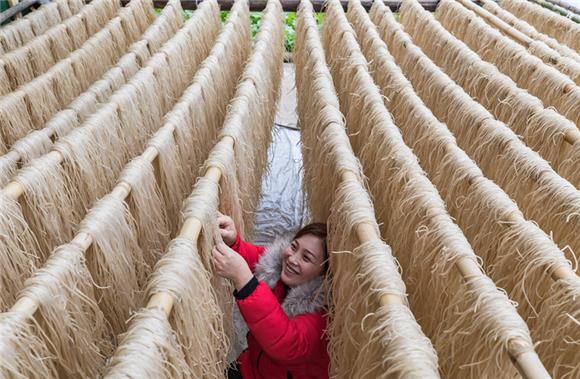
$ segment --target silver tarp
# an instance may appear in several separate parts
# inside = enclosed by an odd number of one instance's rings
[[[263,178],[262,185],[262,196],[256,212],[254,243],[263,245],[272,242],[277,236],[295,231],[308,222],[307,208],[302,188],[302,157],[300,143],[300,132],[297,127],[296,104],[296,95],[294,81],[294,72],[292,64],[285,64],[284,71],[284,77],[275,125],[273,129],[272,143],[268,152],[268,168]]]

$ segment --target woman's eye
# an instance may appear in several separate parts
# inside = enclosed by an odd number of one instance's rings
[[[304,259],[304,261],[308,262],[312,262],[311,261],[309,257],[305,256]]]

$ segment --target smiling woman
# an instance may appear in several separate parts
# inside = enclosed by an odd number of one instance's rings
[[[243,350],[235,365],[228,373],[228,378],[328,378],[329,357],[327,351],[325,306],[326,302],[322,286],[327,268],[326,225],[319,223],[307,225],[294,235],[278,238],[268,247],[256,246],[242,240],[231,218],[220,214],[217,220],[223,241],[213,249],[213,261],[218,275],[232,280],[236,289],[234,294],[238,308],[234,317],[237,339],[235,357]]]
[[[308,282],[324,274],[326,270],[327,255],[326,250],[326,225],[321,223],[314,223],[303,228],[295,235],[293,240],[287,248],[283,251],[282,258],[282,270],[281,279],[288,287],[292,288]]]

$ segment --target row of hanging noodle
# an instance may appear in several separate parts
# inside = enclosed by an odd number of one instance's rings
[[[338,0],[328,0],[321,34],[310,1],[300,2],[294,56],[306,194],[312,219],[329,224],[330,274],[327,279],[331,376],[344,378],[521,377],[580,377],[580,279],[575,271],[580,247],[580,55],[578,25],[522,0],[483,1],[482,9],[464,0],[440,0],[436,18],[413,0],[403,0],[400,24],[380,0],[367,12],[358,0],[350,0],[346,14]],[[179,0],[170,0],[156,18],[151,0],[132,0],[124,7],[112,0],[57,0],[0,29],[0,349],[0,377],[222,378],[238,343],[233,328],[231,285],[214,274],[210,251],[220,237],[215,220],[218,211],[231,215],[244,238],[251,239],[282,75],[284,28],[280,1],[269,0],[256,37],[252,41],[248,0],[237,0],[223,24],[216,0],[204,0],[186,21]]]

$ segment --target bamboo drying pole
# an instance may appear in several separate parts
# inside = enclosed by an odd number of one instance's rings
[[[572,145],[580,143],[580,130],[576,129],[569,129],[564,136],[564,140],[569,144]]]
[[[564,266],[558,266],[551,269],[550,276],[555,281],[562,279],[577,281],[579,276],[572,269],[569,265]],[[458,268],[464,277],[467,278],[474,276],[473,274],[479,275],[479,268],[470,260],[464,263],[462,259],[459,259],[457,263]],[[501,220],[509,227],[512,224],[517,224],[526,222],[526,219],[519,213],[508,214],[505,219]],[[467,178],[469,185],[473,185],[478,178]],[[450,143],[444,146],[447,151],[451,150],[452,146]]]
[[[146,308],[158,308],[164,311],[165,314],[168,318],[174,305],[174,300],[175,300],[171,294],[166,292],[159,292],[151,296]],[[184,222],[178,234],[179,237],[186,238],[196,244],[202,228],[202,224],[200,220],[194,217],[189,217]],[[219,184],[222,174],[221,170],[216,167],[212,166],[207,168],[204,177],[205,178],[215,183]],[[225,136],[220,140],[226,142],[229,147],[233,147],[235,142],[231,136]]]
[[[527,48],[528,48],[533,41],[530,37],[513,28],[508,24],[491,13],[485,9],[468,0],[456,0],[465,7],[471,10],[484,19],[488,23],[495,27],[515,41]]]
[[[24,194],[25,190],[24,186],[20,182],[13,180],[4,187],[3,190],[4,194],[17,200]],[[46,154],[46,156],[54,156],[60,164],[63,162],[64,158],[61,153],[55,150],[53,150]]]
[[[530,379],[547,379],[551,378],[548,372],[535,351],[523,351],[517,340],[511,340],[507,347],[508,353],[513,363],[523,378]],[[478,264],[474,260],[462,257],[456,261],[455,266],[459,271],[465,281],[474,278],[483,276],[484,274]],[[551,277],[555,280],[565,278],[573,278],[577,279],[576,275],[569,266],[560,266],[553,269]],[[512,222],[526,222],[520,215],[513,214],[505,221]],[[475,179],[469,179],[469,184],[473,184]]]
[[[20,168],[22,158],[21,153],[16,150],[10,150],[3,155],[10,161],[16,162],[16,163]],[[4,192],[16,198],[20,197],[25,189],[20,189],[16,183],[9,183],[7,186],[15,187],[11,189],[7,189],[5,186]],[[55,128],[49,126],[42,129],[37,130],[39,131],[43,131],[50,140],[54,142],[57,137],[57,134]],[[18,141],[24,140],[27,137],[25,136]]]
[[[465,7],[478,15],[482,18],[489,24],[493,26],[512,39],[527,49],[534,41],[534,40],[516,29],[492,13],[469,0],[455,0]],[[570,145],[580,143],[580,130],[576,129],[574,130],[568,130],[564,136],[564,140]],[[574,84],[568,84],[563,90],[565,94],[574,88]],[[559,54],[555,50],[554,53]]]
[[[562,279],[577,281],[579,276],[572,269],[569,265],[565,265],[563,266],[558,266],[551,268],[550,276],[555,281]],[[462,263],[462,259],[459,259],[457,263],[459,269],[464,277],[473,276],[469,274],[475,272],[476,267],[473,267],[472,260],[467,263]],[[518,213],[507,214],[505,219],[502,220],[508,227],[512,224],[518,224],[525,223],[526,219]],[[469,185],[475,184],[473,183],[480,178],[474,178],[472,177],[467,179]],[[447,152],[452,148],[451,144],[448,144],[444,146]]]
[[[516,341],[511,341],[508,345],[508,352],[514,364],[521,375],[525,378],[551,378],[536,352],[532,351],[521,352],[521,348]],[[478,265],[472,260],[464,258],[460,258],[456,263],[457,268],[465,279],[482,275],[481,271]],[[577,281],[578,277],[569,265],[563,265],[551,268],[550,273],[551,278],[555,281],[562,279],[569,279]],[[505,221],[508,227],[512,224],[527,222],[520,214],[514,213],[507,215]],[[580,142],[580,135],[577,129],[567,135],[566,142],[572,144]],[[479,14],[478,9],[488,12],[484,9],[479,7],[467,0],[456,0],[461,4]],[[478,178],[467,178],[469,185],[473,185]],[[524,37],[522,41],[530,38],[514,30],[516,38],[520,34]],[[447,150],[451,147],[451,143],[445,146]],[[508,30],[513,28],[504,23]],[[506,27],[502,24],[501,27]],[[496,17],[490,14],[494,18]]]
[[[366,223],[362,223],[356,226],[356,232],[360,245],[366,242],[375,241],[382,241],[380,237],[372,226]],[[382,306],[388,306],[392,304],[403,304],[403,300],[400,296],[388,294],[381,296],[380,302]],[[341,173],[342,181],[353,180],[358,180],[356,174],[350,171],[346,170]]]
[[[570,266],[565,265],[563,266],[558,266],[553,268],[550,273],[551,278],[555,281],[562,279],[577,281],[579,276],[574,272]],[[516,213],[517,214],[510,214],[505,221],[509,223],[523,223],[527,221],[520,215]]]
[[[39,305],[35,300],[27,297],[21,297],[13,306],[10,311],[22,313],[28,317],[32,317],[38,309]],[[78,232],[70,243],[79,246],[85,253],[93,243],[93,239],[90,234],[83,232]],[[110,194],[117,197],[125,202],[130,194],[132,189],[131,184],[121,181],[113,189]],[[18,199],[24,192],[24,187],[18,182],[15,181],[8,184],[3,191],[8,195]],[[160,152],[154,146],[148,146],[140,156],[148,161],[155,167],[154,162],[158,159]],[[64,158],[58,151],[51,151],[48,155],[53,155],[57,157],[62,164]],[[171,125],[170,126],[172,134],[176,131],[175,126]],[[186,221],[184,228],[189,224]],[[223,137],[227,139],[232,137]]]
[[[491,8],[486,8],[485,7],[486,4],[493,4],[498,5],[494,0],[478,0],[478,4],[484,6],[484,8],[501,19],[511,26],[519,30],[516,24],[519,19],[506,10],[499,6]],[[536,30],[536,28],[531,25],[529,26],[534,29],[535,33],[542,35],[546,35]],[[502,16],[502,12],[506,13],[510,16],[507,20]],[[534,34],[530,35],[527,31],[522,32],[534,39]],[[546,44],[553,48],[547,41]],[[547,35],[549,39],[553,39]],[[572,50],[573,54],[576,52]],[[577,59],[575,56],[573,59]]]

